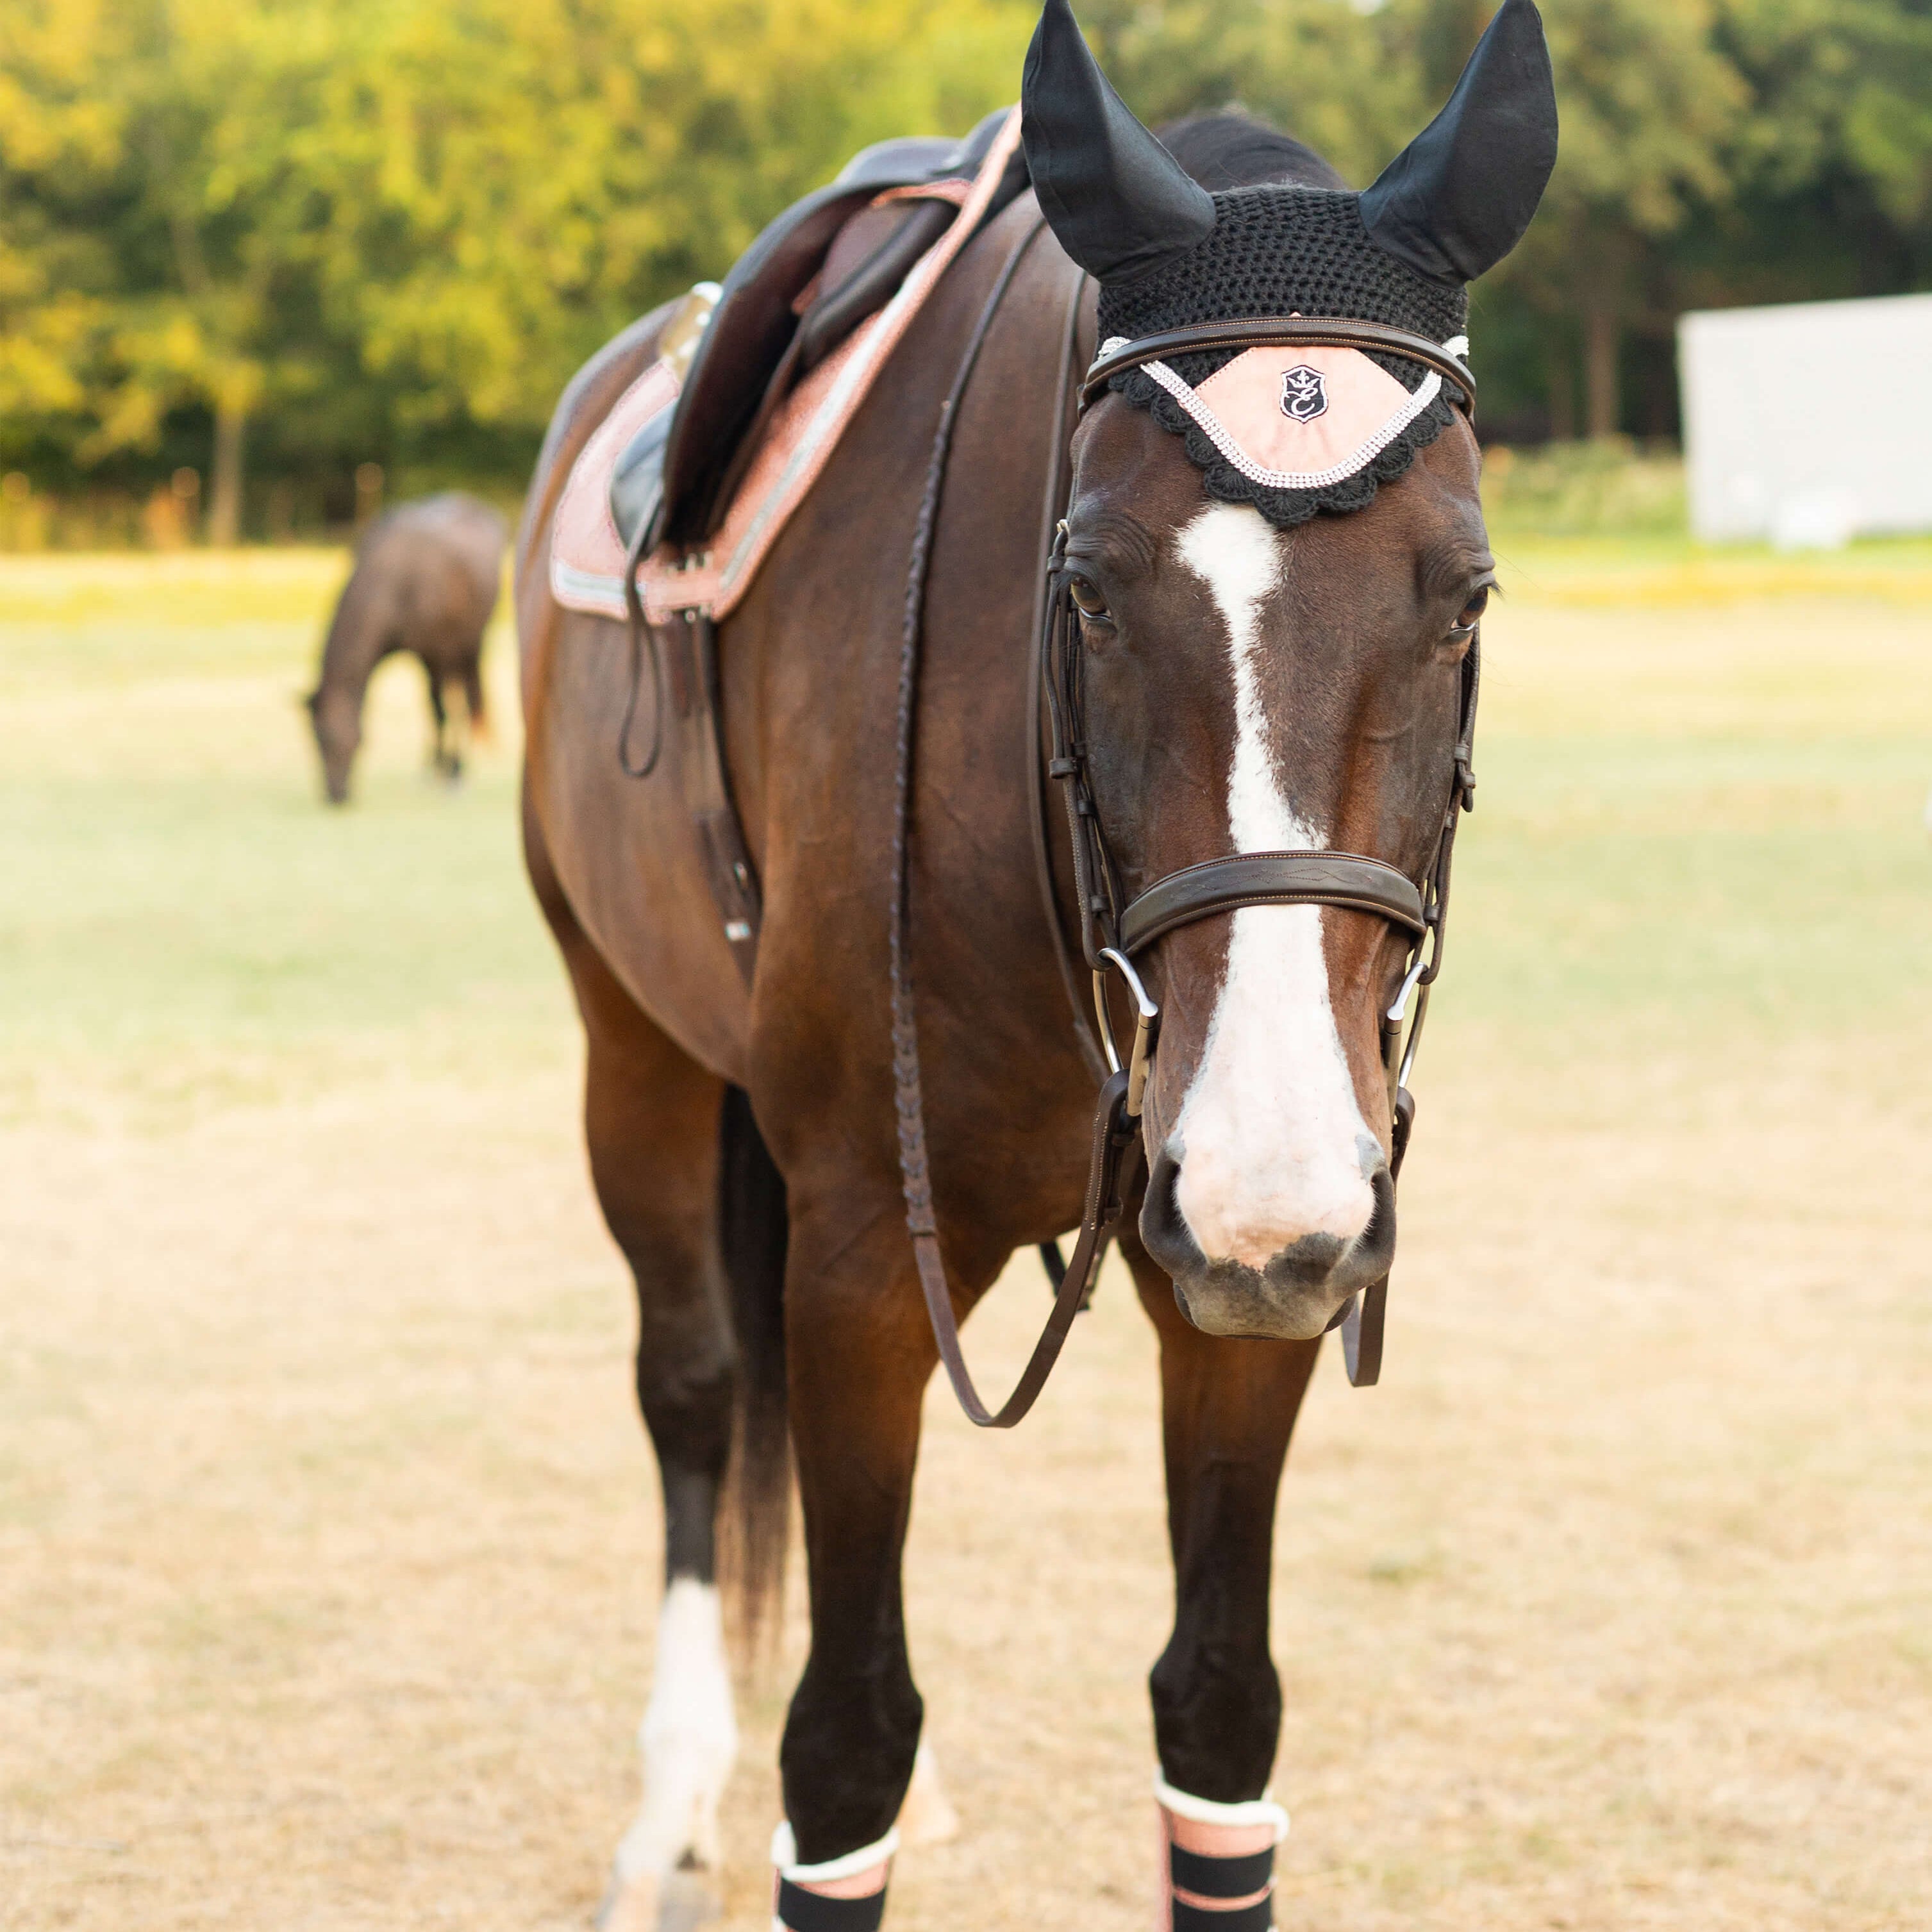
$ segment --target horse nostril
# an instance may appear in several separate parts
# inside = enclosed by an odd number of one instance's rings
[[[1357,1262],[1385,1274],[1394,1257],[1396,1229],[1396,1196],[1394,1178],[1385,1162],[1377,1165],[1368,1177],[1374,1200],[1370,1219],[1352,1245]]]
[[[1206,1258],[1178,1207],[1178,1196],[1180,1162],[1169,1143],[1162,1145],[1152,1159],[1140,1221],[1141,1238],[1150,1256],[1172,1277],[1178,1277],[1206,1265]]]

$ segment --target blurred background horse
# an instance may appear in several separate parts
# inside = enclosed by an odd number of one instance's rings
[[[432,767],[452,782],[460,777],[469,736],[486,728],[487,712],[481,669],[484,635],[497,599],[506,527],[500,513],[473,496],[452,491],[401,506],[379,519],[363,538],[326,638],[317,686],[306,700],[320,755],[326,794],[332,804],[346,802],[352,764],[361,742],[362,711],[369,679],[381,660],[399,650],[412,652],[424,664],[433,722]],[[453,717],[448,700],[452,690],[460,695],[462,715]]]

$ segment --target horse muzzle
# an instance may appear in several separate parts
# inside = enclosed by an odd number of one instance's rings
[[[1192,1325],[1204,1333],[1225,1337],[1306,1340],[1322,1334],[1352,1296],[1389,1273],[1396,1244],[1394,1180],[1384,1164],[1368,1177],[1374,1205],[1367,1224],[1351,1240],[1322,1232],[1304,1234],[1287,1242],[1262,1264],[1206,1254],[1178,1204],[1180,1160],[1165,1147],[1153,1160],[1140,1220],[1141,1238],[1149,1254],[1171,1276],[1179,1310]]]

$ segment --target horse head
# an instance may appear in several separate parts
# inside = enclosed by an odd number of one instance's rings
[[[1415,360],[1334,346],[1176,351],[1114,376],[1078,428],[1061,579],[1076,612],[1085,755],[1094,804],[1127,896],[1184,868],[1235,853],[1331,850],[1374,857],[1422,884],[1443,835],[1464,698],[1463,662],[1494,575],[1479,500],[1479,450],[1446,379]],[[1215,1334],[1307,1338],[1389,1268],[1395,1237],[1391,1090],[1383,1021],[1408,968],[1412,935],[1376,913],[1328,904],[1251,904],[1171,930],[1142,956],[1163,1014],[1142,1117],[1150,1172],[1140,1232],[1192,1322]],[[1364,193],[1352,193],[1306,151],[1271,178],[1210,193],[1125,108],[1093,62],[1064,0],[1049,0],[1028,58],[1023,98],[1027,153],[1040,206],[1065,250],[1098,280],[1103,344],[1241,317],[1352,316],[1462,350],[1468,284],[1513,248],[1534,212],[1555,157],[1555,106],[1540,21],[1530,0],[1504,0],[1442,112]]]
[[[302,701],[309,718],[321,760],[326,795],[329,803],[339,806],[347,802],[350,772],[362,740],[362,694],[341,682],[332,684],[326,680],[316,691],[306,695]]]

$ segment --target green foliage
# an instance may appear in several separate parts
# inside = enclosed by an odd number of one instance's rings
[[[1342,0],[1176,0],[1160,7],[1130,0],[1091,0],[1078,10],[1103,65],[1129,103],[1152,124],[1197,112],[1234,106],[1267,120],[1322,152],[1349,182],[1365,184],[1439,105],[1426,86],[1414,20],[1398,10],[1345,4]]]
[[[414,478],[514,479],[526,466],[555,397],[584,356],[629,320],[700,278],[719,275],[766,219],[868,141],[912,130],[957,132],[1016,94],[1033,0],[966,0],[936,10],[895,0],[10,0],[0,11],[0,466],[52,487],[151,490],[179,465],[216,470],[214,496],[238,506],[242,453],[279,501],[345,514],[359,462]],[[1670,328],[1685,305],[1904,288],[1932,281],[1932,10],[1924,0],[1550,0],[1564,138],[1548,204],[1522,249],[1477,292],[1478,346],[1490,425],[1514,437],[1672,427]],[[1082,16],[1127,99],[1150,121],[1238,104],[1307,140],[1356,182],[1370,180],[1444,97],[1489,14],[1488,0],[1086,0]]]
[[[0,27],[0,453],[67,476],[164,466],[176,418],[255,418],[284,463],[446,462],[454,451],[500,470],[526,462],[560,389],[586,355],[631,318],[702,276],[720,274],[777,208],[829,176],[857,146],[910,129],[960,131],[1010,94],[1032,17],[1024,6],[973,0],[911,22],[898,0],[15,0]]]
[[[1485,452],[1483,489],[1485,515],[1496,542],[1510,544],[1524,538],[1564,538],[1587,536],[1678,536],[1687,531],[1685,489],[1682,461],[1673,453],[1638,450],[1626,439],[1612,438],[1586,442],[1556,443],[1525,451],[1494,445]]]

